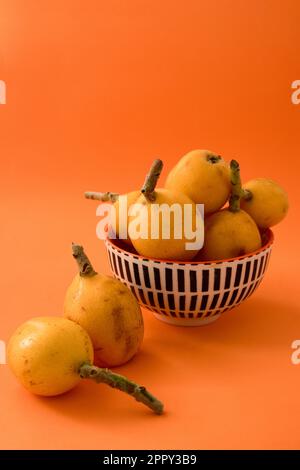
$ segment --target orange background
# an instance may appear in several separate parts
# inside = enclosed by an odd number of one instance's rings
[[[6,366],[0,364],[0,448],[99,448],[184,449],[206,448],[300,448],[300,366],[291,365],[292,341],[300,338],[299,289],[299,141],[300,107],[291,103],[291,83],[300,77],[300,6],[298,0],[166,0],[90,1],[78,0],[0,0],[0,79],[7,83],[7,104],[0,106],[1,296],[0,338],[6,341],[20,322],[37,315],[61,314],[65,290],[77,270],[70,254],[70,242],[75,241],[83,244],[98,270],[109,273],[104,244],[95,237],[97,204],[83,199],[83,190],[127,191],[139,187],[153,158],[158,156],[166,162],[164,176],[181,155],[192,148],[208,148],[240,161],[244,180],[256,176],[268,176],[280,181],[289,193],[291,207],[288,218],[275,229],[276,240],[269,270],[261,287],[251,299],[210,326],[190,329],[169,326],[154,319],[149,311],[144,311],[146,331],[143,349],[134,360],[117,370],[143,383],[165,402],[166,414],[159,418],[129,398],[104,386],[84,383],[67,395],[52,399],[37,398],[22,390]]]

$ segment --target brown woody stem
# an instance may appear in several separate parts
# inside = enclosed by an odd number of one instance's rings
[[[106,192],[98,192],[88,191],[84,193],[84,194],[87,199],[98,200],[104,202],[109,202],[113,203],[117,201],[119,197],[119,195],[118,193]]]
[[[160,159],[156,159],[153,163],[147,175],[143,186],[141,190],[142,193],[148,201],[152,202],[155,201],[155,193],[154,191],[158,180],[160,175],[163,168],[163,163]]]
[[[231,193],[229,201],[229,210],[233,212],[238,212],[240,209],[240,200],[242,196],[242,190],[240,174],[240,170],[239,163],[235,160],[231,160],[230,164],[231,174]]]
[[[242,198],[247,201],[251,200],[253,197],[253,195],[251,191],[247,189],[242,189]]]
[[[128,394],[151,409],[157,414],[162,414],[163,410],[163,404],[147,391],[145,387],[141,386],[121,375],[114,373],[108,369],[102,368],[97,367],[89,364],[83,364],[79,370],[80,377],[93,380],[97,383],[104,383],[110,386]]]
[[[72,252],[73,256],[77,263],[79,268],[79,272],[80,276],[93,276],[97,274],[88,258],[85,253],[83,247],[77,244],[72,243]]]

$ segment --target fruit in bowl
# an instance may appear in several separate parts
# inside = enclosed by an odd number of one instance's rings
[[[263,229],[271,227],[282,221],[287,214],[289,205],[286,191],[277,183],[271,179],[263,178],[257,178],[247,182],[242,189],[241,207],[250,215],[259,227]]]
[[[164,189],[156,189],[156,184],[162,168],[162,163],[159,159],[154,162],[139,196],[135,201],[140,208],[134,213],[128,213],[129,234],[132,240],[129,245],[118,239],[112,239],[108,236],[105,242],[112,271],[115,277],[131,289],[141,305],[153,311],[154,315],[161,320],[175,325],[203,325],[216,320],[223,312],[240,304],[254,292],[262,280],[269,262],[273,241],[273,234],[269,228],[283,219],[287,213],[288,202],[286,193],[278,184],[264,178],[254,179],[242,186],[238,161],[232,160],[229,165],[218,155],[208,151],[192,151],[187,154],[170,173]],[[160,206],[165,204],[169,207],[178,202],[179,206],[205,204],[205,217],[201,224],[197,225],[197,230],[203,230],[205,234],[203,247],[195,251],[187,250],[186,245],[187,240],[183,235],[179,241],[175,236],[163,241],[162,230],[158,230],[158,236],[153,238],[152,232],[146,231],[146,236],[134,237],[131,230],[132,226],[147,223],[151,226],[152,209],[156,202]],[[170,224],[169,230],[174,236],[174,224]]]
[[[198,231],[203,229],[203,217],[196,205],[187,195],[179,191],[162,188],[156,188],[157,183],[163,167],[163,162],[157,158],[153,163],[140,191],[134,191],[123,196],[127,204],[127,214],[122,216],[121,197],[115,193],[106,193],[86,192],[84,197],[105,202],[109,201],[113,203],[114,209],[110,225],[110,231],[118,237],[130,250],[134,250],[141,255],[167,259],[188,260],[194,258],[200,247],[197,238]],[[188,230],[184,226],[186,220],[190,220]],[[123,233],[127,234],[127,239],[120,235],[121,229]],[[181,232],[178,237],[178,228]],[[188,243],[190,247],[186,248]]]
[[[139,255],[150,257],[156,257],[162,259],[167,259],[188,260],[194,258],[199,249],[187,249],[187,244],[194,241],[188,239],[184,230],[181,230],[181,237],[176,236],[176,229],[179,225],[183,229],[185,222],[185,207],[190,207],[191,223],[192,231],[203,226],[201,215],[198,213],[196,205],[190,198],[181,192],[170,190],[163,188],[156,188],[156,184],[163,165],[161,160],[155,160],[146,178],[144,185],[141,190],[141,194],[136,203],[136,210],[134,214],[129,217],[129,236],[133,246]],[[178,221],[174,212],[172,215],[172,208],[176,208],[180,217]],[[159,211],[163,208],[167,209],[166,214],[169,218],[165,217]],[[156,234],[153,236],[153,229],[156,229]],[[145,230],[139,230],[140,227],[145,227]]]
[[[217,212],[207,217],[205,221],[205,228],[204,245],[195,259],[204,261],[215,260],[220,260],[235,257],[258,250],[261,246],[261,238],[259,230],[256,224],[250,215],[239,207],[242,193],[241,188],[240,169],[237,161],[233,160],[230,162],[231,174],[231,193],[228,207]]]
[[[174,190],[179,191],[188,196],[196,203],[204,204],[205,214],[210,214],[218,210],[224,205],[228,198],[230,191],[230,178],[228,165],[221,156],[208,150],[193,150],[184,155],[169,173],[166,182],[165,187],[170,190]]]

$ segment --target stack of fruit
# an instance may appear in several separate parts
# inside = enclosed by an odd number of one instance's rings
[[[109,371],[106,367],[120,366],[132,358],[140,348],[144,332],[143,318],[138,302],[130,290],[118,280],[96,272],[81,246],[72,244],[72,253],[77,263],[79,271],[67,291],[64,304],[64,317],[40,317],[31,319],[20,326],[10,340],[8,350],[8,364],[23,386],[35,394],[48,396],[59,395],[73,388],[83,377],[102,382],[127,393],[159,414],[163,412],[163,405],[143,387],[118,374]],[[156,237],[140,236],[125,238],[126,249],[146,257],[174,260],[194,260],[200,263],[207,260],[218,260],[238,257],[261,248],[263,231],[280,222],[288,211],[288,202],[286,192],[272,180],[260,178],[241,185],[238,162],[232,160],[229,166],[220,156],[205,150],[195,150],[184,156],[168,175],[165,188],[155,189],[163,165],[159,159],[154,162],[141,190],[121,196],[115,193],[86,193],[87,198],[113,202],[117,219],[114,228],[117,237],[128,227],[130,236],[139,215],[139,224],[145,223],[150,231],[153,205],[171,207],[175,204],[181,208],[189,204],[193,227],[198,216],[197,204],[204,204],[204,246],[199,250],[186,250],[189,240],[185,233],[178,239],[174,219],[169,223],[169,237],[163,238],[162,216]],[[136,202],[141,213],[127,213],[118,219],[120,205],[124,197],[129,211]],[[186,213],[181,210],[181,218]]]
[[[229,164],[219,155],[207,150],[195,150],[186,154],[169,173],[164,188],[156,188],[156,184],[161,172],[163,164],[161,160],[156,160],[152,166],[141,191],[134,191],[121,196],[115,193],[107,193],[85,192],[87,198],[113,202],[117,219],[114,228],[117,238],[124,230],[119,215],[120,201],[126,198],[128,211],[125,221],[129,236],[124,241],[128,250],[150,258],[177,260],[211,261],[238,257],[257,250],[262,247],[262,238],[266,229],[280,222],[288,212],[288,201],[286,192],[274,180],[263,178],[253,179],[242,186],[238,161],[232,160]],[[176,237],[174,219],[171,219],[168,238],[163,238],[163,223],[161,219],[157,237],[153,238],[150,233],[153,214],[151,208],[152,204],[172,206],[177,203],[182,209],[185,205],[190,204],[194,226],[197,215],[197,204],[204,204],[204,246],[199,250],[186,250],[186,244],[189,240],[183,234],[181,238]],[[137,220],[137,213],[130,211],[132,204],[136,204],[141,208],[137,223],[147,222],[148,236],[130,236]]]

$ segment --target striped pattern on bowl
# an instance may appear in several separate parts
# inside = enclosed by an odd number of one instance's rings
[[[237,306],[249,297],[256,289],[260,283],[267,268],[272,247],[273,236],[270,230],[267,243],[258,252],[230,260],[208,263],[194,262],[171,262],[144,258],[138,255],[125,251],[117,245],[117,241],[106,240],[106,246],[112,271],[115,277],[124,283],[134,294],[141,305],[153,311],[156,317],[169,323],[180,325],[188,325],[207,324],[217,319],[224,312]]]

